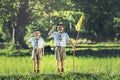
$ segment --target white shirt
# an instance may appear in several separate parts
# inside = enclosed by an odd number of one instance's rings
[[[38,38],[38,43],[37,40],[35,37],[31,37],[28,41],[29,43],[30,41],[33,48],[39,47],[37,48],[43,48],[43,46],[45,43],[44,39],[41,37]]]
[[[60,34],[59,32],[53,32],[51,35],[52,38],[53,36],[54,40],[54,46],[59,46],[66,47],[66,41],[69,41],[70,39],[67,33],[64,32]],[[60,39],[61,39],[61,40],[60,41]]]

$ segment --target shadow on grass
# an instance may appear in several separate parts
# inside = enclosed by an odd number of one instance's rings
[[[69,72],[69,73],[55,74],[39,74],[35,75],[37,74],[25,75],[15,75],[1,76],[0,77],[1,80],[119,80],[120,79],[120,75],[116,74],[118,75],[103,74],[99,74],[87,73],[75,73]]]
[[[99,50],[97,47],[97,50],[87,48],[83,50],[78,50],[75,52],[75,56],[87,57],[91,57],[89,56],[94,57],[104,58],[107,57],[120,57],[120,49],[118,48],[119,49],[110,48],[112,49],[101,48],[103,49],[99,48]],[[18,57],[27,56],[31,56],[32,52],[31,54],[32,50],[33,49],[25,49],[27,50],[24,49],[20,50],[22,49],[18,50],[13,50],[7,51],[7,49],[2,50],[0,52],[0,56],[4,55],[5,56],[13,56],[17,57],[18,55]],[[54,50],[51,50],[51,49],[48,45],[45,49],[45,55],[52,55],[50,54],[54,55]],[[71,55],[72,57],[73,51],[69,50],[68,52],[67,50],[67,55]]]
[[[79,50],[75,52],[75,56],[89,57],[91,56],[92,57],[97,57],[101,58],[110,57],[120,57],[120,49],[108,49],[100,50],[96,50],[96,51],[91,49],[87,49],[85,50]],[[70,55],[74,54],[73,53],[73,50],[72,52],[66,52]]]

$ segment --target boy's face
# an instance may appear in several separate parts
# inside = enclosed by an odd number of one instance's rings
[[[41,35],[40,31],[35,31],[34,33],[36,37],[39,37]]]
[[[61,25],[59,26],[57,26],[58,33],[59,32],[63,32],[64,31],[64,27]]]

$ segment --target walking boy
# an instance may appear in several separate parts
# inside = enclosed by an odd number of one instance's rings
[[[48,34],[49,36],[54,38],[55,53],[56,59],[57,63],[56,61],[57,65],[56,63],[57,67],[57,71],[58,73],[63,72],[64,72],[64,61],[66,58],[66,53],[65,46],[66,48],[66,43],[69,42],[72,46],[74,49],[74,45],[71,41],[67,33],[65,32],[64,31],[64,26],[61,24],[56,25],[58,26],[53,26],[51,30],[50,30]],[[56,28],[57,27],[58,32],[54,32],[54,31]],[[60,63],[61,65],[61,71],[60,68]]]
[[[41,34],[39,30],[40,29],[35,29],[34,31],[29,38],[28,41],[31,42],[32,48],[33,48],[32,51],[32,57],[31,58],[34,62],[34,73],[39,73],[40,69],[40,61],[42,57],[44,54],[44,43],[45,45],[44,39],[40,36]],[[36,69],[37,67],[37,71]]]

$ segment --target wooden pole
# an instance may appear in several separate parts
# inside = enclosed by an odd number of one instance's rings
[[[74,64],[74,58],[76,50],[76,47],[79,35],[80,35],[80,31],[79,30],[76,38],[75,45],[75,46],[73,54],[73,62],[72,60],[73,63],[72,65],[73,69],[73,73],[74,71],[74,66],[75,62]]]

